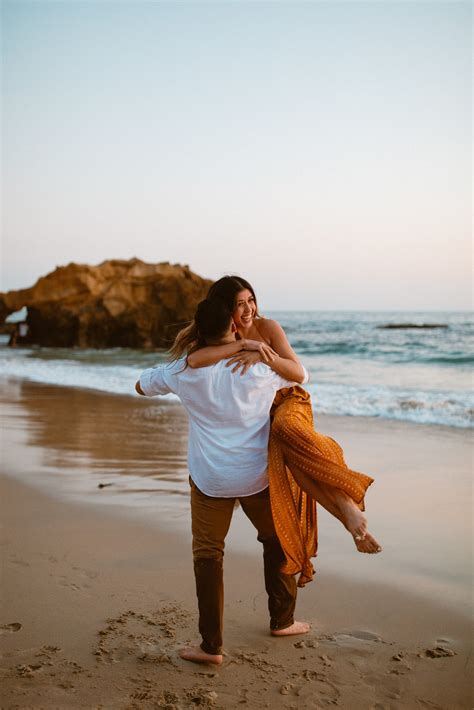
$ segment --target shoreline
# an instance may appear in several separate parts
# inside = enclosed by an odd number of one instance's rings
[[[359,420],[367,422],[368,424],[380,422],[395,425],[400,424],[410,426],[414,426],[434,428],[438,427],[442,430],[466,432],[472,432],[473,428],[473,424],[457,425],[435,422],[425,422],[394,417],[378,416],[366,414],[333,414],[329,413],[319,414],[313,409],[315,417],[331,420]],[[134,388],[135,381],[130,381],[130,392],[120,391],[115,392],[111,390],[92,386],[88,387],[81,384],[70,383],[59,382],[61,383],[43,381],[16,374],[0,373],[0,381],[16,383],[27,382],[33,385],[58,388],[71,389],[75,389],[93,394],[100,394],[105,396],[122,397],[135,399]],[[169,395],[167,403],[179,403],[179,399],[174,395]],[[313,401],[317,399],[312,393]],[[311,382],[304,386],[307,389]],[[136,371],[140,374],[140,367]],[[146,367],[150,366],[149,362]]]
[[[369,415],[334,414],[313,412],[316,420],[323,423],[322,430],[330,429],[333,424],[346,425],[349,429],[351,422],[360,424],[375,425],[380,424],[395,427],[399,426],[411,428],[418,428],[422,431],[426,429],[429,432],[437,431],[448,434],[473,435],[474,431],[473,427],[467,426],[455,426],[446,424],[416,421]],[[19,385],[23,383],[33,386],[70,391],[77,391],[94,396],[100,396],[116,398],[130,403],[130,398],[134,401],[144,401],[158,403],[160,397],[152,398],[141,397],[132,391],[128,394],[121,392],[114,392],[91,387],[85,387],[81,385],[73,385],[39,381],[14,375],[0,373],[0,381],[4,381],[7,388],[9,383]],[[162,398],[160,406],[178,406],[182,408],[178,398],[174,395],[170,395],[168,399]]]

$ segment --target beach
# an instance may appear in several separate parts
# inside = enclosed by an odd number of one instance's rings
[[[234,710],[474,710],[472,677],[474,338],[472,263],[472,8],[463,0],[3,0],[2,5],[2,229],[0,281],[0,710]],[[201,644],[192,544],[187,408],[193,418],[190,463],[196,486],[206,492],[256,491],[255,517],[265,537],[267,586],[271,591],[279,552],[268,515],[265,472],[270,392],[304,381],[306,407],[296,405],[283,422],[272,460],[270,501],[289,564],[316,548],[313,579],[299,590],[293,626],[281,593],[272,592],[272,626],[310,631],[300,637],[271,634],[261,543],[239,500],[206,516],[207,497],[194,506],[196,564],[206,650],[220,650],[220,635],[213,644],[204,608],[220,612],[218,528],[234,512],[225,544],[223,649],[208,666],[182,659],[183,647]],[[359,540],[365,522],[345,498],[309,485],[357,536],[358,547],[380,552],[363,555],[339,519],[286,485],[284,464],[289,464],[300,483],[307,474],[340,485],[366,513],[370,538]],[[140,396],[135,388],[143,371],[182,359],[184,375],[162,374],[172,392],[162,397]],[[343,461],[369,485],[363,502],[341,467]],[[318,434],[317,445],[308,429],[310,411]]]
[[[316,579],[299,593],[296,617],[312,623],[308,636],[275,639],[269,635],[260,547],[250,524],[237,508],[225,550],[225,659],[221,668],[194,665],[177,657],[180,646],[197,641],[197,614],[192,566],[186,457],[186,419],[179,404],[8,379],[2,395],[2,564],[0,640],[2,651],[2,708],[146,708],[235,707],[320,708],[332,706],[354,710],[457,709],[472,707],[470,653],[470,439],[468,430],[357,417],[318,417],[317,428],[342,443],[350,466],[376,477],[366,499],[370,528],[385,548],[379,556],[361,556],[341,526],[321,512]]]

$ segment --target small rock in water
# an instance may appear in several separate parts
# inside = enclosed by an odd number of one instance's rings
[[[281,687],[280,690],[280,694],[284,695],[288,695],[293,687],[294,687],[292,683],[287,683]]]

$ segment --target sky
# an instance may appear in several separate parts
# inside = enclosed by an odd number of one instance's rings
[[[56,267],[73,262],[93,264],[112,258],[188,264],[194,272],[213,280],[227,273],[240,274],[254,284],[261,307],[276,310],[463,310],[471,308],[471,52],[471,2],[415,0],[174,1],[65,0],[57,2],[2,1],[2,194],[1,291],[27,287]]]

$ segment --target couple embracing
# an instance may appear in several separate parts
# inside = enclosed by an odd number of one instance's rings
[[[259,316],[254,289],[245,279],[233,276],[226,276],[213,284],[205,300],[199,304],[193,322],[179,333],[170,352],[172,362],[144,371],[136,385],[137,393],[148,396],[176,393],[189,414],[188,464],[190,473],[193,559],[199,614],[200,645],[182,649],[180,657],[193,662],[221,664],[222,660],[223,628],[223,559],[225,538],[230,526],[235,500],[239,500],[243,510],[256,529],[263,547],[264,575],[270,618],[270,633],[274,636],[303,634],[309,632],[309,624],[294,619],[297,589],[312,579],[313,570],[310,560],[317,548],[316,501],[337,517],[351,534],[359,552],[376,553],[382,549],[368,531],[364,513],[364,495],[373,478],[347,468],[339,444],[314,430],[309,395],[301,386],[309,377],[291,347],[282,328],[277,322]]]

